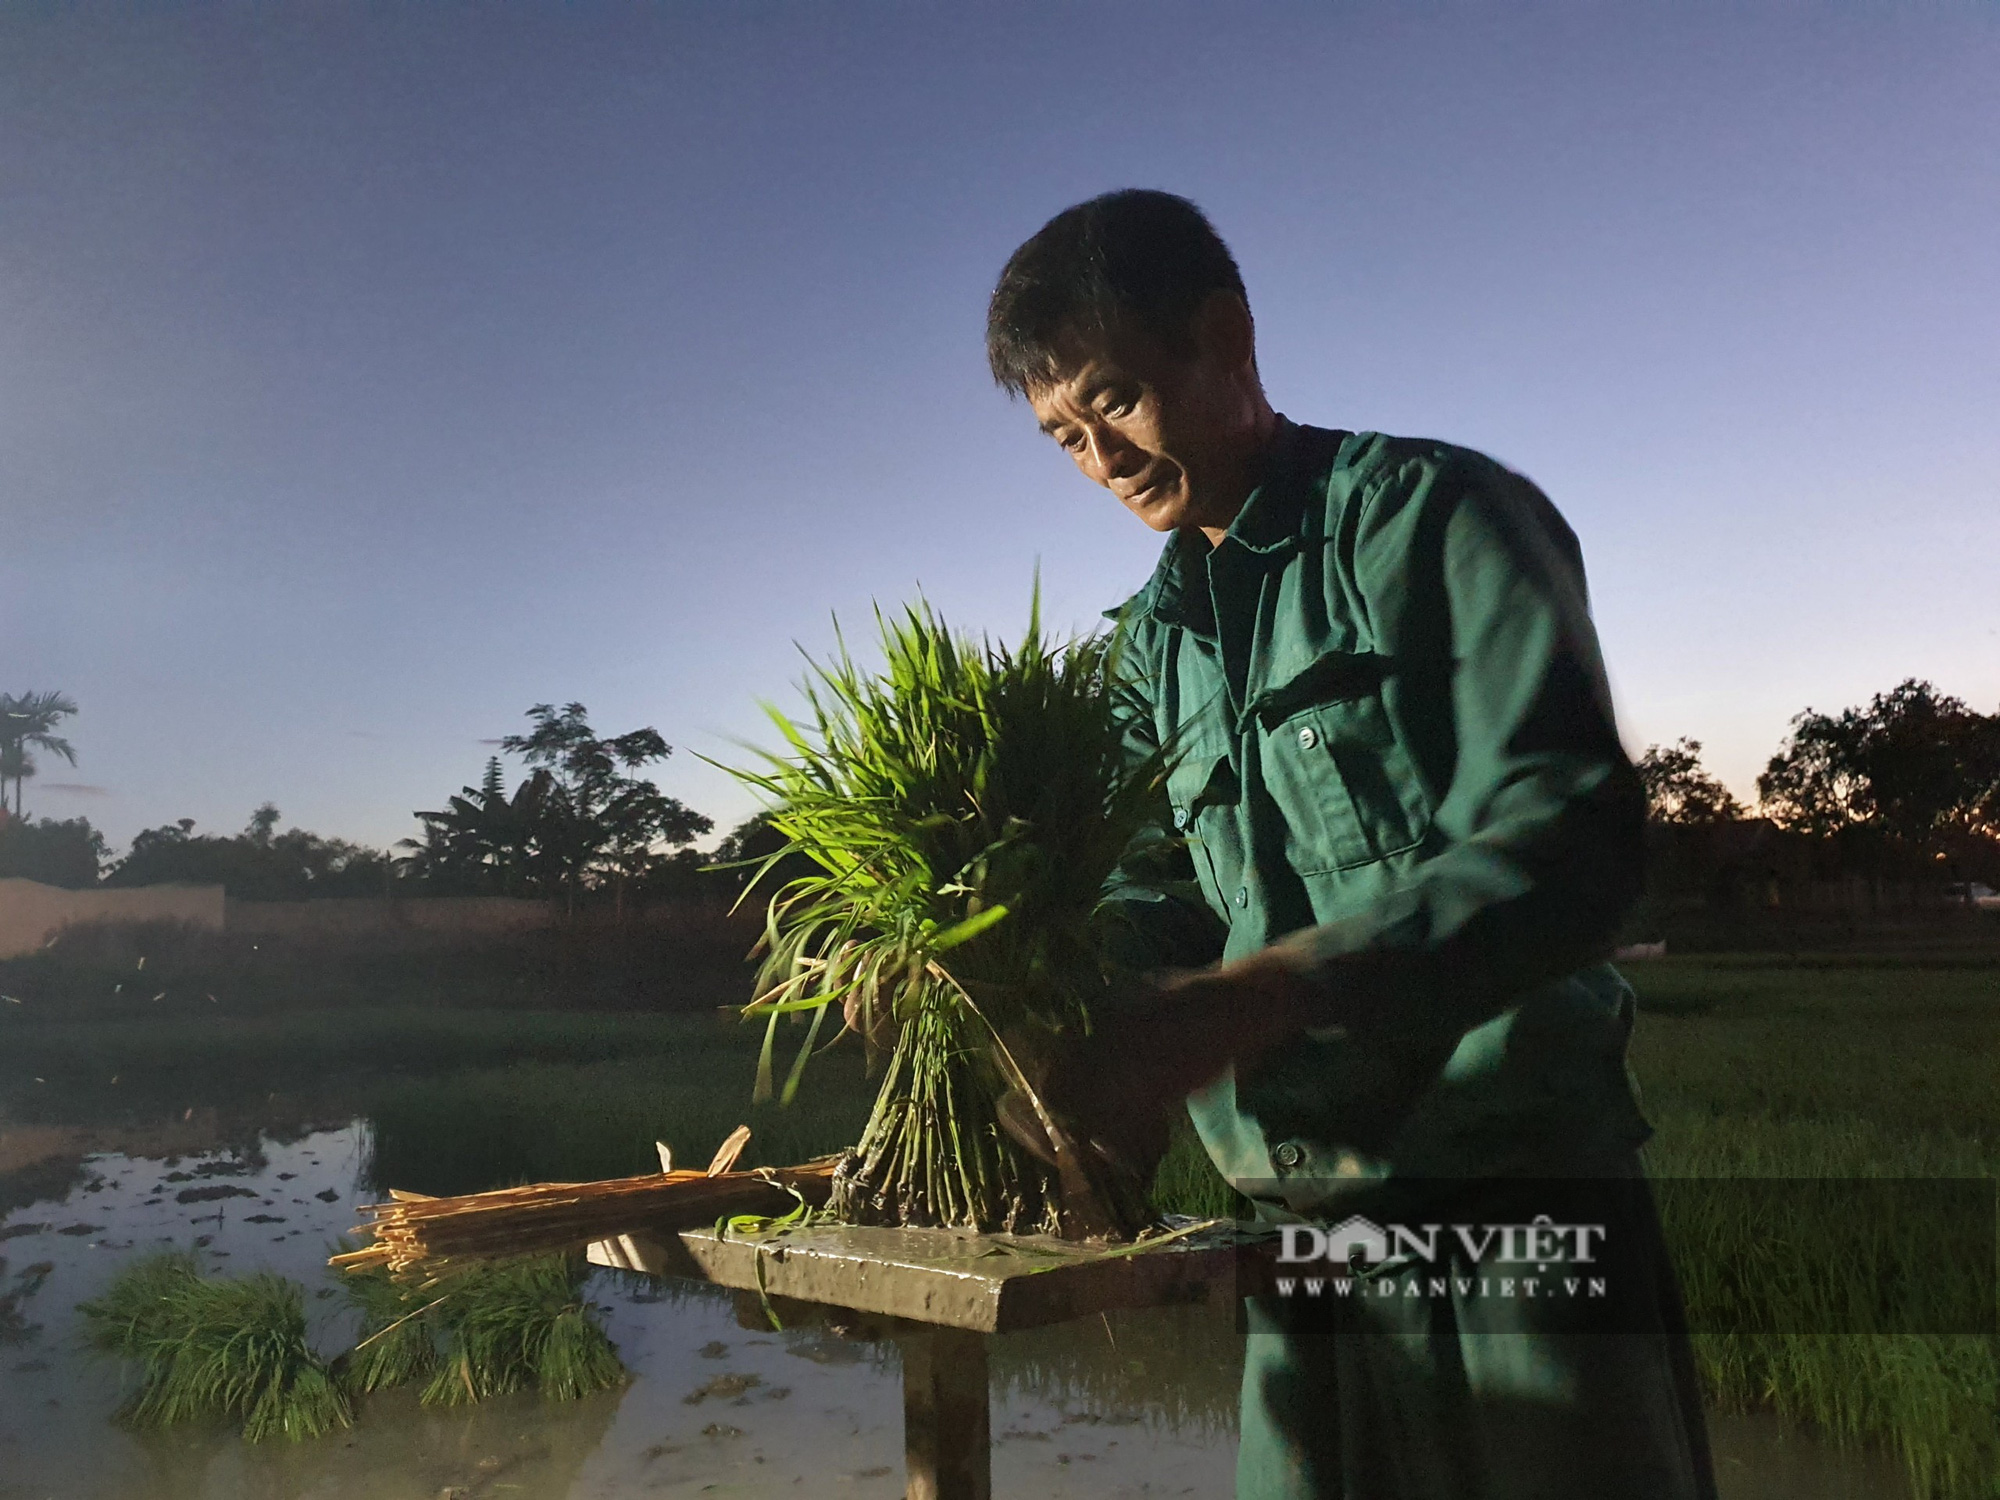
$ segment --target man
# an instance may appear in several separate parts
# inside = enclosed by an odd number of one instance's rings
[[[1609,1334],[1555,1302],[1379,1299],[1344,1305],[1332,1333],[1305,1330],[1269,1297],[1250,1301],[1237,1494],[1245,1500],[1340,1496],[1355,1500],[1700,1500],[1714,1489],[1679,1302],[1635,1155],[1649,1133],[1624,1067],[1632,994],[1606,962],[1614,930],[1640,889],[1644,797],[1614,725],[1575,537],[1534,485],[1481,455],[1445,444],[1299,426],[1272,410],[1258,377],[1252,320],[1235,260],[1196,207],[1168,194],[1126,190],[1067,209],[1013,254],[992,297],[987,335],[991,369],[1083,471],[1169,541],[1151,581],[1123,609],[1127,670],[1143,705],[1130,724],[1135,751],[1167,743],[1177,756],[1166,788],[1173,830],[1136,855],[1108,902],[1130,957],[1173,970],[1140,1015],[1109,1015],[1044,1090],[1079,1138],[1142,1172],[1163,1146],[1166,1111],[1183,1097],[1215,1165],[1271,1219],[1376,1208],[1413,1183],[1455,1214],[1496,1184],[1517,1190],[1479,1201],[1526,1213],[1538,1179],[1599,1179],[1637,1191],[1604,1196],[1628,1322]]]

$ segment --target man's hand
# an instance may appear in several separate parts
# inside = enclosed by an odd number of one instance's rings
[[[1101,1052],[1097,1067],[1129,1088],[1133,1102],[1158,1096],[1170,1112],[1191,1092],[1215,1080],[1233,1064],[1240,1071],[1251,1071],[1272,1047],[1307,1024],[1312,991],[1285,950],[1271,948],[1233,963],[1207,970],[1172,972],[1158,976],[1155,1002],[1132,1011],[1112,1012],[1090,1040]]]
[[[1247,1072],[1276,1044],[1308,1023],[1311,992],[1291,954],[1274,947],[1218,969],[1156,975],[1141,997],[1103,1009],[1093,1017],[1092,1034],[1055,1062],[1037,1088],[1044,1104],[1075,1139],[1086,1142],[1121,1169],[1147,1182],[1168,1146],[1173,1116],[1189,1093],[1213,1081],[1232,1065]],[[1002,1120],[1023,1144],[1048,1159],[1047,1141],[1023,1100],[1002,1110]]]

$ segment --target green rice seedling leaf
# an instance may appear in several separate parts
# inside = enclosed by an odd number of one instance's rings
[[[760,1050],[752,1096],[752,1103],[763,1103],[773,1096],[774,1052],[778,1013],[773,1007],[766,1028],[764,1040]]]
[[[347,1398],[325,1368],[316,1364],[298,1368],[287,1384],[268,1383],[256,1397],[244,1419],[244,1438],[254,1442],[280,1436],[292,1442],[314,1437],[351,1424],[351,1410]]]
[[[994,905],[930,935],[929,946],[934,953],[946,952],[967,941],[1006,918],[1010,910],[1004,905]],[[941,894],[970,893],[977,888],[968,886],[949,886],[941,889]]]
[[[1162,1245],[1200,1234],[1226,1229],[1237,1232],[1236,1220],[1228,1218],[1196,1219],[1177,1227],[1143,1235],[1129,1243],[1111,1247],[1088,1256],[1091,1261],[1120,1258],[1153,1250]],[[1066,1264],[1075,1264],[1074,1260],[1066,1259],[1031,1268],[1027,1274],[1036,1274],[1057,1269]]]
[[[796,1096],[806,1065],[813,1053],[814,1043],[820,1030],[830,1002],[823,1002],[812,1014],[806,1037],[802,1043],[787,1077],[780,1099],[781,1104],[790,1105]]]
[[[813,1221],[813,1210],[796,1188],[785,1183],[786,1190],[795,1200],[795,1207],[782,1216],[741,1215],[727,1216],[717,1221],[715,1232],[719,1240],[732,1234],[777,1237],[791,1229],[803,1227]],[[759,1244],[752,1260],[762,1310],[773,1331],[783,1331],[783,1325],[768,1294],[763,1244]]]
[[[573,1306],[549,1321],[535,1357],[536,1382],[541,1393],[549,1399],[572,1400],[620,1384],[626,1372],[608,1338],[583,1307]]]

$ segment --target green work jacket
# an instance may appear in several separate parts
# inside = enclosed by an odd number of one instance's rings
[[[1319,1025],[1282,1046],[1249,1077],[1226,1076],[1188,1101],[1195,1125],[1220,1171],[1248,1192],[1279,1179],[1293,1204],[1337,1198],[1354,1179],[1547,1171],[1631,1150],[1649,1136],[1624,1060],[1633,1014],[1631,991],[1607,962],[1613,931],[1641,887],[1644,794],[1617,735],[1575,536],[1535,485],[1482,455],[1442,443],[1309,428],[1281,420],[1258,484],[1218,547],[1192,532],[1172,538],[1150,583],[1115,614],[1127,629],[1122,668],[1136,690],[1127,728],[1136,754],[1166,743],[1174,753],[1158,833],[1135,850],[1105,903],[1146,963],[1192,965],[1288,943],[1328,994],[1351,1007],[1349,1026]]]

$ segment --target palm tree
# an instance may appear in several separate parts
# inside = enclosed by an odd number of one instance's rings
[[[76,703],[64,694],[54,691],[18,695],[0,694],[0,807],[4,807],[4,790],[7,779],[14,783],[14,815],[21,816],[22,782],[37,771],[31,749],[62,756],[74,767],[77,753],[67,740],[51,733],[60,720],[78,712]]]
[[[398,846],[413,851],[406,861],[421,874],[456,877],[505,895],[536,879],[545,863],[552,802],[559,800],[559,791],[549,771],[541,769],[521,784],[510,800],[504,789],[498,757],[490,758],[480,787],[465,787],[439,811],[419,811],[414,815],[425,825],[423,840],[402,839]]]

